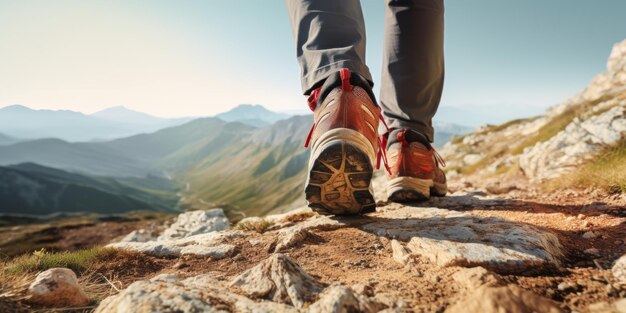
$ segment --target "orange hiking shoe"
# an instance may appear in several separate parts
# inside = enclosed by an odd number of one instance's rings
[[[370,187],[374,164],[379,146],[378,125],[381,114],[380,108],[375,104],[374,97],[369,84],[363,77],[357,74],[351,74],[349,70],[344,68],[327,79],[323,86],[313,91],[308,101],[310,109],[314,111],[314,123],[306,140],[305,147],[312,146],[308,167],[308,175],[305,186],[306,201],[313,210],[321,214],[348,215],[357,214],[375,210],[375,203]]]
[[[395,202],[409,202],[429,199],[431,195],[438,196],[445,196],[447,189],[446,178],[444,173],[439,166],[445,166],[445,162],[432,146],[425,136],[418,132],[408,129],[398,129],[387,134],[389,138],[389,144],[387,145],[386,158],[389,165],[387,173],[387,192],[389,200]],[[383,138],[383,142],[387,142],[387,138]]]

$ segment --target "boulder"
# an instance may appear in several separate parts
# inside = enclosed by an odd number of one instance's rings
[[[500,287],[492,287],[485,285],[476,289],[465,297],[447,309],[445,313],[499,313],[503,312],[520,313],[529,312],[558,313],[562,312],[558,305],[553,301],[524,290],[515,285],[511,285]]]
[[[312,302],[325,286],[319,282],[302,270],[302,268],[283,254],[274,254],[264,261],[234,278],[230,284],[231,287],[237,287],[245,294],[250,297],[267,299],[277,302],[289,304],[299,308],[303,307],[306,302]]]
[[[159,240],[171,240],[184,238],[195,235],[230,229],[230,224],[222,209],[212,209],[205,211],[202,210],[186,212],[179,215],[176,221],[159,236]]]
[[[78,307],[87,305],[90,301],[80,286],[76,275],[72,270],[65,268],[52,268],[38,274],[35,279],[30,285],[28,289],[29,301],[43,306],[54,307]]]

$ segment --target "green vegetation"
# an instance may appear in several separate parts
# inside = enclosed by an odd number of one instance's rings
[[[517,155],[522,153],[525,148],[534,146],[536,144],[548,140],[561,131],[578,115],[576,110],[568,110],[553,119],[545,125],[538,130],[536,134],[530,137],[525,140],[511,151],[511,155]]]
[[[41,271],[57,267],[63,267],[71,269],[77,273],[81,273],[88,269],[92,263],[109,255],[114,250],[100,247],[70,252],[50,253],[43,249],[36,251],[31,255],[25,255],[14,259],[5,265],[5,271],[10,274],[20,274]]]
[[[608,147],[591,161],[577,168],[571,173],[557,179],[549,181],[545,184],[548,189],[558,189],[570,187],[580,187],[585,188],[591,186],[601,188],[612,193],[626,193],[626,139],[623,139],[620,143],[614,146]]]
[[[485,132],[495,132],[503,130],[511,126],[519,124],[524,122],[528,122],[533,120],[537,118],[522,118],[520,119],[515,119],[504,123],[499,125],[489,127]]]

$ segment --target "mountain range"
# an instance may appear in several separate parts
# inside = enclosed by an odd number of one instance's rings
[[[56,138],[25,140],[10,144],[0,145],[0,166],[8,166],[0,177],[16,171],[11,165],[29,163],[97,180],[115,178],[139,180],[144,185],[146,176],[172,178],[171,183],[184,190],[180,195],[182,207],[224,206],[249,214],[262,214],[301,200],[301,185],[304,179],[308,151],[301,146],[312,122],[312,115],[290,117],[285,114],[275,113],[257,105],[243,105],[215,117],[197,118],[182,124],[164,128],[157,131],[110,140],[82,142],[73,142]],[[118,107],[92,114],[88,117],[118,123],[132,123],[136,125],[156,125],[160,119]],[[452,136],[468,128],[448,123],[444,129],[451,132],[438,131],[436,139],[441,140],[442,136]],[[38,114],[49,113],[53,116],[61,114],[77,117],[86,116],[76,112],[56,111],[44,112],[10,106],[10,110],[34,111]],[[36,213],[42,210],[33,206],[30,211]],[[42,171],[32,172],[28,175],[37,176]],[[172,195],[172,190],[166,190],[163,194]]]
[[[24,139],[56,138],[74,142],[81,141],[108,140],[132,135],[140,133],[152,132],[165,127],[179,125],[190,120],[190,118],[167,119],[154,117],[143,113],[137,112],[121,107],[110,108],[90,115],[68,110],[36,110],[20,105],[12,105],[0,109],[0,132],[8,136]]]
[[[252,204],[251,198],[265,196],[266,204],[256,204],[253,211],[260,212],[273,207],[284,205],[295,199],[300,193],[283,193],[276,198],[276,191],[286,188],[292,191],[297,187],[295,176],[302,176],[308,153],[301,145],[312,120],[311,116],[296,116],[259,129],[239,122],[226,122],[216,118],[200,118],[182,125],[168,128],[149,134],[142,134],[116,140],[101,142],[71,143],[56,139],[45,139],[22,142],[7,146],[0,146],[0,164],[5,165],[29,162],[90,177],[99,176],[130,177],[138,179],[147,175],[172,177],[180,187],[187,184],[191,186],[185,201],[186,206],[201,203],[206,199],[216,203],[227,204],[242,210],[248,210]],[[283,194],[293,195],[285,198]]]
[[[0,133],[0,146],[3,145],[7,145],[15,143],[19,141],[18,139]]]
[[[15,142],[16,140],[9,141],[8,136],[28,140],[47,138],[55,138],[70,142],[105,141],[145,133],[150,133],[165,128],[180,125],[199,117],[171,118],[160,118],[142,112],[134,111],[122,106],[111,107],[88,115],[80,112],[65,110],[36,110],[20,105],[12,105],[0,109],[0,146]],[[269,125],[291,115],[270,111],[259,105],[241,105],[231,110],[215,116],[227,122],[237,121],[250,125],[259,127]]]

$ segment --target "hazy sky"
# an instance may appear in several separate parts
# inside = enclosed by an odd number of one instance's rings
[[[203,0],[149,1],[114,0],[100,1],[70,0],[0,0],[0,107],[19,103],[34,108],[67,109],[90,113],[107,107],[120,105],[161,116],[211,115],[243,103],[258,103],[275,110],[294,110],[307,108],[300,93],[299,74],[291,31],[283,1],[278,0],[216,1]],[[495,106],[521,114],[533,114],[560,101],[583,88],[594,75],[604,70],[606,59],[613,44],[626,38],[626,0],[589,1],[585,0],[448,0],[446,4],[446,83],[442,105],[477,108]],[[362,0],[368,35],[367,60],[377,83],[380,78],[383,10],[383,0]]]

